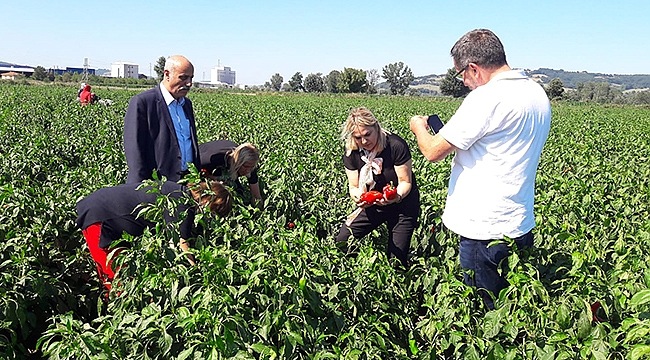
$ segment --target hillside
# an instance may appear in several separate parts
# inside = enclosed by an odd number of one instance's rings
[[[596,73],[591,73],[584,71],[574,72],[544,68],[534,70],[527,70],[529,75],[538,79],[545,84],[558,77],[563,83],[565,87],[574,88],[580,83],[593,82],[606,82],[615,85],[621,86],[623,90],[638,89],[645,89],[650,88],[650,75],[644,74],[623,75]]]

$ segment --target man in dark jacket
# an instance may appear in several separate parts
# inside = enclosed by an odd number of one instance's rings
[[[194,73],[193,65],[184,56],[176,55],[168,58],[165,64],[163,79],[159,86],[134,96],[129,103],[124,122],[124,146],[128,170],[127,183],[136,183],[146,179],[152,179],[154,170],[171,181],[179,181],[187,171],[189,163],[193,163],[198,168],[200,163],[194,114],[191,102],[186,96],[191,87]]]

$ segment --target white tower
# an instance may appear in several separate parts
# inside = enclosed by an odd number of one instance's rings
[[[82,74],[81,78],[81,82],[86,83],[88,83],[88,75],[89,77],[88,70],[88,58],[84,58],[84,62]]]

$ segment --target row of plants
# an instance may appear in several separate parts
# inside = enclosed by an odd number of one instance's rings
[[[563,103],[554,104],[552,127],[537,177],[535,250],[510,257],[507,275],[511,284],[496,300],[496,310],[486,311],[473,289],[463,285],[458,260],[458,237],[441,226],[440,215],[444,207],[450,160],[431,164],[420,155],[407,123],[412,114],[438,113],[444,122],[452,116],[460,101],[440,98],[284,94],[191,93],[201,142],[225,137],[236,142],[251,141],[261,149],[260,177],[264,196],[263,211],[249,206],[245,199],[237,202],[232,215],[222,219],[204,218],[204,230],[193,243],[199,263],[193,267],[169,244],[177,234],[165,227],[130,240],[133,247],[119,256],[119,283],[105,304],[92,262],[75,222],[75,202],[98,188],[123,183],[127,176],[122,141],[123,116],[133,91],[107,89],[101,96],[113,100],[112,106],[78,106],[73,87],[0,85],[0,208],[0,356],[7,358],[308,359],[428,359],[432,358],[519,359],[638,359],[650,357],[650,271],[647,260],[650,249],[649,190],[650,109]],[[381,229],[341,250],[332,241],[345,217],[352,209],[341,159],[343,150],[338,131],[350,108],[364,105],[372,110],[385,128],[401,135],[410,144],[422,197],[422,216],[412,242],[412,266],[407,272],[389,261],[385,253],[386,231]],[[151,213],[162,213],[167,202],[162,200]]]

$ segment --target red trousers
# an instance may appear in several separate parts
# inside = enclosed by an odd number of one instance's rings
[[[112,252],[114,252],[113,257],[117,255],[121,250],[120,248],[112,249],[107,248],[103,249],[99,247],[99,244],[101,232],[101,223],[99,222],[91,225],[81,231],[87,243],[90,253],[96,264],[97,272],[100,280],[108,291],[111,289],[111,283],[114,277],[114,272],[111,266],[113,260],[109,261],[108,259]]]

